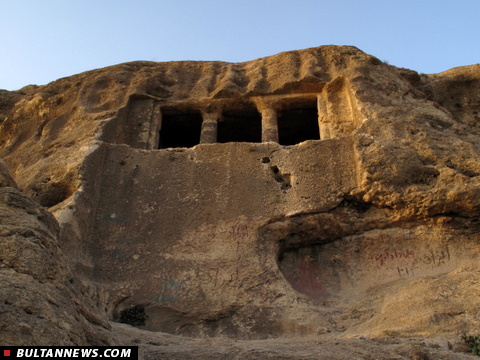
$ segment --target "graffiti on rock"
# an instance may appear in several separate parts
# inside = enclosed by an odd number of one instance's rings
[[[403,259],[415,258],[415,252],[412,250],[392,250],[386,249],[384,252],[373,255],[373,259],[376,261],[381,265],[383,265],[392,260]]]
[[[447,245],[436,248],[420,249],[386,249],[382,252],[376,253],[369,258],[374,262],[374,267],[379,270],[386,276],[410,277],[422,274],[447,264],[451,259],[450,251]]]
[[[236,222],[232,223],[228,223],[228,224],[212,226],[209,231],[208,236],[213,239],[218,238],[222,238],[232,240],[242,240],[248,238],[249,234],[249,229],[247,224],[240,222]]]
[[[175,303],[181,297],[183,292],[185,283],[183,279],[181,280],[168,280],[163,283],[161,287],[160,296],[156,300],[157,303],[164,303],[162,304]]]
[[[431,250],[423,255],[421,258],[421,260],[424,264],[438,267],[444,264],[449,261],[450,261],[450,252],[448,246],[444,246],[446,247],[439,249]]]

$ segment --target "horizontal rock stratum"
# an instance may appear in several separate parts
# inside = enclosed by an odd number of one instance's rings
[[[2,324],[2,332],[9,327],[9,344],[102,344],[118,342],[119,320],[146,330],[200,338],[215,337],[250,340],[256,339],[335,336],[340,337],[456,337],[479,328],[480,184],[480,65],[461,67],[430,76],[388,65],[352,46],[323,46],[241,63],[208,62],[128,63],[82,73],[39,87],[27,87],[18,92],[1,92],[0,154],[14,177],[2,170],[2,285],[1,309],[23,320],[16,325]],[[43,306],[35,300],[51,293],[52,301]]]

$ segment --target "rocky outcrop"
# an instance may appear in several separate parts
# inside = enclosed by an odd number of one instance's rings
[[[425,336],[455,336],[479,327],[474,294],[478,275],[480,192],[479,66],[475,65],[428,76],[390,66],[352,47],[328,46],[280,54],[244,63],[233,64],[218,62],[127,63],[61,79],[25,95],[11,110],[0,131],[0,154],[13,172],[21,190],[55,214],[60,226],[61,249],[83,282],[91,284],[91,299],[104,299],[100,311],[111,320],[129,320],[145,329],[195,336],[226,336],[246,339],[301,335],[340,334],[350,336],[418,335]]]
[[[8,114],[15,104],[17,102],[23,97],[23,95],[16,92],[12,92],[5,90],[0,90],[0,123],[4,121]]]
[[[39,87],[35,85],[28,85],[19,90],[15,91],[9,91],[0,89],[0,125],[4,121],[16,103],[20,101],[24,96],[31,92],[35,91]]]
[[[59,226],[54,217],[42,207],[21,193],[17,188],[3,163],[1,163],[0,212],[0,262],[0,304],[2,345],[60,345],[109,344],[108,330],[110,326],[98,309],[100,303],[94,303],[87,292],[92,285],[87,285],[70,271],[59,245]]]

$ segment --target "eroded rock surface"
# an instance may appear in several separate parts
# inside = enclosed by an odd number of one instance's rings
[[[17,102],[2,125],[0,154],[12,171],[20,189],[53,213],[60,225],[62,251],[81,279],[91,285],[91,297],[105,299],[100,310],[104,317],[117,322],[127,309],[143,309],[145,318],[143,329],[193,336],[226,336],[236,339],[332,335],[360,337],[399,336],[454,336],[477,329],[480,321],[478,310],[480,183],[479,65],[475,65],[428,76],[389,66],[353,47],[328,46],[280,54],[244,63],[233,64],[217,62],[128,63],[64,78],[29,93]]]
[[[0,176],[2,185],[0,189],[0,245],[1,249],[0,262],[0,312],[2,320],[0,324],[3,345],[56,345],[109,344],[111,340],[108,334],[109,325],[102,313],[98,311],[99,302],[94,304],[88,293],[89,286],[71,272],[59,246],[59,226],[53,215],[16,189],[6,168],[2,165]]]

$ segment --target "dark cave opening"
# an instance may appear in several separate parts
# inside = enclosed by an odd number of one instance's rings
[[[145,322],[148,317],[145,312],[144,306],[140,305],[136,305],[132,307],[121,311],[120,316],[117,322],[128,324],[136,327],[145,325]]]
[[[261,142],[262,124],[261,114],[253,107],[247,107],[247,106],[242,109],[236,110],[230,110],[224,111],[221,118],[218,123],[218,135],[217,142],[219,143],[236,142],[251,142],[256,143]]]
[[[191,112],[164,114],[162,120],[162,124],[160,133],[159,149],[184,147],[188,148],[199,144],[202,124],[202,114],[198,111],[191,111]]]
[[[320,140],[320,134],[318,122],[318,114],[316,102],[312,102],[306,106],[297,106],[285,109],[278,113],[278,119],[279,143],[282,145],[294,145],[307,140]]]

